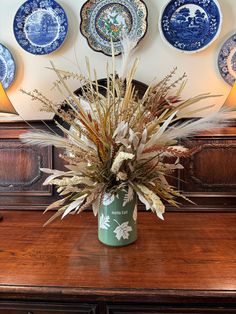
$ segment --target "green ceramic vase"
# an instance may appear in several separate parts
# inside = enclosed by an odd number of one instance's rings
[[[125,246],[130,244],[137,240],[137,221],[135,220],[137,215],[134,214],[135,207],[137,206],[136,198],[129,202],[123,207],[125,192],[121,191],[116,196],[107,194],[104,197],[103,203],[99,210],[98,221],[98,237],[101,242],[107,245],[116,247],[121,246]]]

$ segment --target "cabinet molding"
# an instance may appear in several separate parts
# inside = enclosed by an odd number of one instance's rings
[[[74,314],[97,314],[97,305],[84,303],[78,304],[80,303],[69,303],[37,302],[26,302],[24,301],[20,302],[12,301],[8,301],[0,302],[0,314]]]
[[[9,140],[3,143],[0,143],[0,195],[16,195],[46,196],[52,196],[52,190],[51,186],[44,186],[42,184],[46,177],[40,170],[40,168],[52,166],[52,147],[40,148],[23,145],[17,140]]]
[[[35,121],[29,123],[30,125],[23,122],[10,122],[0,123],[0,209],[35,210],[33,209],[44,210],[54,199],[56,200],[58,196],[50,185],[44,186],[43,183],[47,177],[47,175],[41,172],[39,168],[51,168],[55,167],[64,168],[58,156],[59,152],[51,146],[47,147],[30,146],[21,142],[19,138],[20,134],[31,130],[30,124],[33,129],[38,129],[48,131],[47,124],[53,129],[56,130],[54,123],[50,121],[44,123]]]

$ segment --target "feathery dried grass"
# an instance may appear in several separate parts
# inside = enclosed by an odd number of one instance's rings
[[[203,99],[214,96],[207,94],[202,94],[186,100],[181,100],[181,93],[186,83],[186,74],[174,80],[175,69],[161,81],[150,85],[143,97],[139,98],[133,82],[138,64],[137,58],[129,68],[128,58],[131,53],[132,43],[126,43],[123,67],[120,75],[117,75],[114,54],[112,60],[112,73],[107,69],[107,85],[102,87],[106,91],[105,95],[101,93],[95,69],[93,75],[87,59],[87,75],[72,73],[57,69],[52,62],[51,67],[58,77],[54,85],[65,100],[63,106],[48,99],[36,90],[32,92],[24,92],[35,100],[39,100],[48,111],[52,111],[71,127],[68,131],[62,125],[58,125],[64,136],[41,132],[32,132],[21,135],[22,141],[31,145],[54,145],[65,149],[66,153],[62,157],[67,164],[68,171],[60,172],[56,170],[41,169],[50,175],[44,184],[56,185],[58,192],[65,198],[50,205],[47,210],[54,208],[58,210],[49,222],[60,216],[64,217],[68,214],[79,213],[91,205],[96,216],[105,193],[115,194],[120,190],[125,190],[127,194],[124,200],[124,204],[132,200],[135,193],[146,208],[156,213],[158,217],[162,219],[165,208],[163,201],[175,206],[179,206],[178,197],[187,198],[168,184],[168,177],[173,175],[175,171],[182,168],[179,158],[186,158],[192,153],[189,149],[177,144],[179,140],[195,134],[200,131],[215,128],[221,123],[224,117],[222,112],[215,113],[201,119],[182,122],[178,114],[182,110]],[[69,78],[78,80],[81,86],[82,96],[78,97],[69,88],[67,82]],[[87,110],[83,104],[84,100],[87,104]],[[168,162],[165,157],[172,157]]]

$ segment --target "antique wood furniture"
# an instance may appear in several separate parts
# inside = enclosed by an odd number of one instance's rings
[[[53,189],[49,186],[43,186],[42,184],[46,177],[40,170],[40,168],[49,168],[53,167],[62,169],[61,160],[58,156],[59,152],[55,153],[55,149],[52,147],[41,147],[24,145],[19,139],[19,135],[22,133],[30,130],[39,129],[46,131],[50,131],[50,129],[55,129],[55,125],[50,121],[45,124],[42,122],[30,122],[31,127],[24,122],[0,123],[0,205],[0,209],[24,210],[31,209],[29,210],[36,209],[43,210],[56,197]]]
[[[178,173],[174,183],[198,204],[184,204],[179,208],[168,208],[164,222],[157,219],[154,214],[147,212],[140,212],[138,216],[138,239],[135,244],[121,248],[108,248],[97,241],[97,222],[90,211],[66,218],[63,222],[59,220],[43,229],[43,224],[50,217],[50,213],[43,215],[42,210],[58,196],[50,187],[41,185],[45,177],[38,168],[45,167],[63,168],[62,162],[58,156],[59,152],[50,147],[46,148],[30,147],[23,145],[18,138],[20,133],[27,131],[30,127],[23,122],[0,123],[0,209],[4,217],[0,224],[0,314],[99,313],[122,314],[120,313],[199,314],[236,313],[236,152],[236,128],[234,123],[223,129],[199,135],[186,143],[191,147],[198,147],[190,158],[182,161],[186,169]],[[45,130],[48,128],[43,122],[31,122],[33,127]],[[50,128],[55,128],[52,122],[48,122]]]
[[[234,211],[236,207],[236,125],[233,120],[226,128],[203,134],[186,141],[185,145],[197,148],[191,157],[181,161],[186,169],[181,171],[177,174],[177,180],[173,183],[189,197],[196,202],[197,206],[186,203],[179,209],[173,208],[170,210],[185,211],[221,211],[223,206],[224,211]],[[37,209],[42,210],[56,198],[55,194],[50,186],[43,186],[42,183],[47,176],[40,171],[40,167],[44,168],[51,167],[58,169],[62,168],[63,164],[61,160],[58,156],[60,153],[51,147],[44,148],[35,146],[30,147],[23,144],[19,141],[19,134],[31,129],[26,123],[22,122],[15,123],[0,123],[0,130],[0,209],[20,209],[18,210]],[[49,131],[47,125],[56,131],[55,125],[50,121],[44,123],[35,121],[31,122],[32,128],[45,130]]]
[[[105,246],[97,240],[97,222],[91,211],[57,221],[45,228],[42,226],[51,214],[43,215],[38,211],[4,211],[4,219],[0,225],[0,313],[22,314],[77,313],[170,313],[187,314],[225,313],[236,313],[236,213],[180,213],[170,212],[165,215],[165,221],[159,221],[154,214],[145,212],[139,213],[138,221],[139,235],[137,242],[127,247],[115,248]]]

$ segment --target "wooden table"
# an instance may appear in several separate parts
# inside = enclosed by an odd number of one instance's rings
[[[13,313],[21,314],[30,313],[129,313],[236,313],[236,213],[166,213],[164,221],[158,220],[155,215],[149,212],[138,213],[138,239],[135,244],[120,248],[106,247],[97,240],[97,220],[90,211],[66,218],[62,222],[59,220],[44,228],[43,224],[52,213],[45,215],[38,211],[3,211],[4,218],[0,225],[0,314]]]

